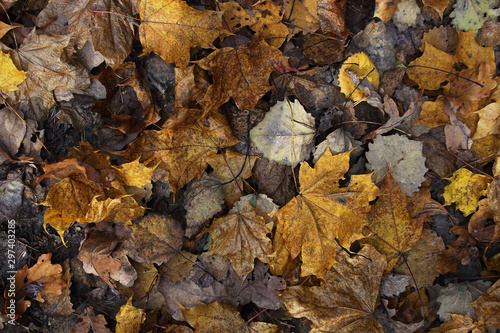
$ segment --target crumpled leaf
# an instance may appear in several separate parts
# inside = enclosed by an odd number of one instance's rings
[[[488,290],[488,291],[483,294],[476,300],[472,304],[476,310],[478,314],[478,320],[479,324],[483,327],[496,327],[500,326],[500,281],[498,281],[494,284]]]
[[[115,333],[133,333],[139,332],[141,325],[146,318],[145,311],[142,309],[135,308],[132,304],[132,297],[130,297],[127,302],[127,303],[122,306],[116,317],[117,324]]]
[[[344,8],[347,0],[337,0],[333,1],[325,0],[318,0],[317,7],[318,5],[317,12],[320,23],[321,29],[324,35],[333,36],[345,40],[349,34],[349,30],[346,28],[344,14]]]
[[[254,259],[257,258],[265,263],[269,262],[269,256],[271,253],[271,241],[266,235],[272,231],[265,224],[264,218],[256,214],[256,209],[249,205],[243,207],[235,206],[225,217],[219,218],[214,220],[209,230],[212,237],[210,248],[208,255],[218,255],[228,257],[235,271],[239,274],[242,279],[254,269]]]
[[[479,1],[467,0],[457,0],[453,7],[454,9],[450,14],[450,18],[453,18],[452,24],[463,31],[468,31],[472,30],[476,36],[478,30],[482,27],[485,22],[496,19],[500,14],[500,9],[492,9],[498,6],[498,0],[483,0]]]
[[[371,246],[366,246],[357,255],[352,258],[343,251],[338,252],[337,261],[325,274],[324,280],[319,287],[292,286],[286,289],[281,297],[289,313],[295,318],[306,317],[314,323],[311,332],[375,332],[380,333],[384,332],[379,322],[375,319],[374,312],[378,302],[380,282],[386,265],[386,259]]]
[[[213,73],[213,79],[214,83],[209,87],[205,96],[200,103],[204,108],[206,114],[217,111],[220,106],[232,98],[240,110],[247,109],[253,110],[258,100],[268,92],[272,88],[269,84],[269,76],[274,69],[272,62],[279,64],[287,64],[287,58],[277,49],[268,45],[264,40],[254,40],[236,48],[230,48],[230,47],[219,49],[196,63],[201,67]]]
[[[368,203],[376,198],[379,189],[370,181],[371,175],[352,175],[348,187],[340,187],[339,182],[349,168],[349,159],[350,151],[333,156],[328,150],[312,169],[305,161],[301,165],[299,176],[300,184],[300,193],[277,212],[278,221],[277,232],[282,234],[282,241],[290,253],[292,258],[296,258],[302,252],[302,267],[301,276],[315,275],[319,278],[323,277],[326,271],[335,261],[335,251],[336,240],[345,247],[349,247],[352,242],[361,237],[362,228],[366,220],[366,215],[369,209]],[[275,243],[274,247],[283,246]]]
[[[232,136],[231,131],[224,118],[221,114],[215,114],[206,121],[197,118],[189,119],[181,124],[168,126],[159,131],[151,130],[143,131],[137,139],[128,145],[128,149],[120,154],[130,161],[139,158],[144,165],[156,165],[160,163],[159,167],[169,172],[169,183],[175,193],[192,179],[201,177],[207,166],[207,159],[211,156],[216,155],[219,149],[235,144],[237,140]],[[198,111],[194,110],[192,114],[196,115]]]
[[[4,93],[10,100],[12,106],[22,111],[27,118],[35,119],[40,123],[47,119],[50,109],[56,104],[53,91],[59,87],[63,87],[68,90],[75,89],[85,90],[91,81],[87,73],[66,63],[62,59],[64,53],[64,49],[69,45],[70,39],[69,35],[64,36],[58,35],[37,34],[37,29],[33,29],[23,42],[17,51],[18,54],[12,53],[13,60],[18,68],[20,68],[26,72],[26,80],[18,86],[19,90],[7,93]]]
[[[387,22],[391,19],[398,8],[398,6],[401,0],[376,0],[375,10],[374,13],[374,17],[379,17],[383,22]]]
[[[361,100],[367,96],[364,92],[359,89],[356,89],[356,85],[352,81],[347,72],[348,71],[354,72],[360,79],[366,79],[372,83],[376,89],[378,89],[379,83],[379,73],[375,66],[368,56],[363,52],[352,55],[347,59],[346,59],[339,71],[339,85],[341,89],[341,92],[355,102]]]
[[[372,210],[367,218],[366,225],[364,232],[367,237],[361,242],[371,244],[381,253],[385,255],[388,261],[387,268],[388,270],[393,268],[401,256],[415,245],[419,239],[423,228],[423,219],[416,219],[411,216],[407,208],[409,200],[407,196],[400,190],[395,181],[389,172],[384,179],[381,185],[381,192],[379,197],[373,206]],[[391,209],[386,208],[391,207]]]
[[[93,274],[98,276],[111,287],[115,288],[111,281],[112,279],[118,281],[123,285],[130,288],[137,277],[136,272],[129,262],[127,257],[121,257],[117,251],[120,244],[125,238],[119,238],[114,230],[105,230],[101,225],[100,229],[95,228],[90,230],[85,240],[83,241],[78,254],[78,259],[83,262],[83,267],[86,273]]]
[[[314,143],[313,139],[315,134],[315,121],[313,117],[305,111],[300,102],[296,101],[292,103],[286,99],[282,102],[279,102],[266,113],[265,119],[250,131],[250,137],[261,153],[269,160],[294,167],[309,157],[311,151]]]
[[[63,279],[63,270],[61,265],[51,263],[52,253],[40,255],[35,265],[29,268],[27,264],[15,273],[14,279],[15,289],[15,318],[20,317],[30,305],[32,303],[24,298],[28,297],[32,298],[40,302],[45,302],[40,294],[41,292],[52,293],[60,295],[67,284]],[[11,297],[9,297],[9,289],[5,288],[4,294],[5,300],[5,313],[10,313],[7,307],[10,303]]]
[[[389,170],[394,179],[398,184],[402,192],[409,196],[413,197],[415,192],[417,192],[421,184],[425,180],[424,176],[428,169],[425,166],[425,159],[422,154],[422,143],[410,140],[404,136],[397,134],[387,136],[377,136],[372,143],[369,144],[369,151],[365,154],[368,161],[367,168],[375,171],[374,178],[378,182]]]
[[[190,7],[184,0],[173,0],[151,1],[146,0],[141,2],[140,7],[140,14],[142,21],[139,30],[140,39],[144,52],[154,51],[168,63],[175,63],[177,67],[186,68],[189,62],[190,48],[196,46],[204,48],[208,48],[212,47],[211,43],[216,39],[223,30],[221,18],[223,12],[208,11],[210,10],[200,11]]]
[[[61,289],[61,293],[44,292],[43,289],[40,293],[39,296],[44,299],[44,302],[40,303],[40,307],[44,312],[53,316],[69,316],[74,312],[73,308],[73,304],[71,302],[71,294],[70,287],[72,283],[71,280],[72,275],[70,271],[69,258],[61,264],[62,270],[62,274],[61,279],[65,282],[65,286]]]
[[[26,72],[17,69],[9,55],[2,52],[0,52],[0,90],[9,91],[14,91],[18,90],[18,85],[22,83],[26,78]]]
[[[106,61],[106,65],[115,68],[119,66],[131,52],[134,33],[133,25],[125,18],[118,14],[130,15],[123,6],[121,2],[89,0],[84,1],[80,0],[50,0],[46,6],[37,17],[36,23],[42,33],[56,35],[71,35],[71,45],[77,50],[81,50],[85,47],[90,47],[98,54],[92,54],[92,57],[98,57]],[[91,10],[102,11],[106,11],[109,13],[97,13],[91,12]]]
[[[450,178],[447,178],[451,183],[444,188],[443,198],[445,199],[444,206],[453,204],[451,203],[456,203],[458,209],[463,212],[466,217],[474,212],[475,212],[478,206],[478,202],[480,197],[486,194],[485,191],[491,181],[491,179],[483,175],[475,174],[465,168],[461,168],[454,173]]]
[[[385,95],[384,98],[384,109],[385,113],[389,115],[389,120],[384,124],[373,132],[370,135],[374,137],[378,135],[386,133],[390,131],[403,123],[411,120],[413,116],[419,109],[422,104],[422,100],[419,100],[415,103],[411,102],[408,108],[402,116],[399,116],[399,111],[397,106],[393,99]]]

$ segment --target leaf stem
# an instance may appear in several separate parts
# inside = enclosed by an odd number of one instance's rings
[[[95,13],[106,14],[111,14],[127,18],[135,20],[140,22],[144,22],[142,21],[144,20],[137,18],[127,15],[122,14],[115,12],[108,11],[94,10],[89,9],[89,12]]]

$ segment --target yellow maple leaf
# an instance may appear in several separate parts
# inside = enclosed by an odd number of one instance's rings
[[[328,149],[312,169],[305,161],[301,165],[299,176],[301,186],[299,194],[277,212],[278,228],[283,231],[281,239],[294,259],[302,252],[302,277],[313,274],[320,278],[324,276],[325,272],[335,261],[335,249],[336,239],[344,246],[349,247],[353,241],[362,237],[361,232],[366,220],[366,214],[369,208],[368,203],[376,198],[379,189],[371,181],[371,174],[352,176],[349,186],[340,188],[339,183],[349,168],[349,159],[350,151],[333,156]]]
[[[483,175],[475,174],[464,168],[458,170],[449,178],[446,179],[452,182],[444,188],[443,198],[445,199],[444,205],[451,205],[452,203],[456,203],[456,207],[467,216],[475,212],[478,206],[479,198],[485,194],[485,191],[488,187],[491,179]]]
[[[17,86],[23,82],[26,78],[26,72],[18,70],[9,55],[2,52],[0,52],[0,90],[9,91],[14,91],[19,90]]]
[[[190,48],[196,46],[204,48],[208,48],[212,47],[211,43],[216,39],[223,30],[221,18],[223,12],[207,11],[200,11],[190,7],[184,0],[167,0],[153,1],[143,0],[140,5],[140,14],[142,18],[142,22],[139,29],[140,39],[144,52],[148,52],[152,51],[158,54],[168,63],[174,63],[181,68],[185,68],[189,62]]]
[[[122,306],[116,317],[117,324],[116,329],[116,333],[122,333],[139,332],[141,325],[146,318],[145,312],[143,309],[135,308],[132,304],[132,297],[130,297],[127,302],[127,303]]]
[[[392,269],[402,255],[413,247],[419,239],[423,228],[423,219],[415,219],[411,217],[408,208],[410,200],[406,194],[402,193],[396,181],[395,181],[389,173],[381,184],[380,195],[377,201],[373,206],[368,219],[364,232],[368,236],[362,241],[372,245],[381,253],[387,257],[388,261],[387,270]]]
[[[363,99],[366,94],[353,83],[347,72],[354,72],[361,79],[365,78],[374,85],[376,89],[378,89],[379,83],[379,73],[375,66],[368,56],[364,52],[356,53],[345,60],[339,71],[339,84],[342,93],[353,101],[357,101]]]

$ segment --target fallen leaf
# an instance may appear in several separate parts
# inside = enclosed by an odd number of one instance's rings
[[[500,10],[490,8],[496,6],[496,2],[493,0],[489,0],[476,2],[471,0],[459,0],[453,6],[454,10],[450,14],[451,19],[453,17],[452,24],[461,30],[466,31],[471,31],[477,34],[477,32],[483,25],[487,21],[493,20],[500,15]]]
[[[404,31],[410,27],[416,27],[417,25],[421,25],[423,20],[420,8],[415,0],[401,0],[397,6],[397,9],[393,16],[393,21],[396,26],[400,31]]]
[[[380,292],[382,297],[392,297],[397,296],[405,291],[407,286],[409,286],[411,281],[411,276],[399,274],[390,273],[390,274],[384,276],[381,281]]]
[[[223,209],[225,202],[221,182],[216,177],[204,173],[199,180],[193,180],[187,187],[185,192],[184,207],[186,211],[186,222],[187,226],[186,231],[186,237],[190,237],[199,232],[201,225],[210,219]]]
[[[287,100],[279,102],[266,113],[265,119],[250,131],[250,138],[262,154],[269,160],[294,167],[309,157],[314,144],[313,139],[316,131],[314,130],[315,121],[313,117],[305,111],[299,101],[292,102]]]
[[[289,201],[296,195],[296,189],[293,180],[293,170],[290,166],[282,165],[276,162],[263,158],[256,160],[253,172],[253,176],[258,185],[258,191],[270,197],[274,202],[280,206],[284,206]]]
[[[362,80],[366,79],[372,83],[376,89],[378,89],[379,83],[379,73],[375,66],[368,56],[364,53],[356,53],[345,60],[339,71],[339,86],[346,97],[350,98],[354,102],[361,100],[366,97],[366,94],[359,90],[351,80],[347,72],[350,71],[356,74]]]
[[[63,0],[51,0],[39,14],[36,21],[38,27],[42,33],[62,36],[67,35],[71,35],[71,46],[78,50],[83,49],[86,43],[91,44],[93,49],[106,61],[106,65],[115,68],[119,66],[131,52],[132,48],[132,42],[134,35],[134,30],[133,26],[127,18],[120,15],[130,15],[121,2],[106,1],[87,1],[73,0],[69,1]]]
[[[313,155],[313,163],[316,163],[323,155],[328,147],[333,156],[334,155],[348,151],[354,150],[353,154],[357,155],[356,152],[359,154],[360,150],[361,142],[355,141],[351,134],[347,132],[340,128],[334,131],[328,135],[324,141],[317,145]]]
[[[500,326],[500,281],[495,282],[489,289],[476,300],[471,304],[476,310],[478,314],[478,322],[481,327],[496,327]]]
[[[134,294],[134,299],[138,300],[144,297],[148,296],[152,288],[157,281],[159,275],[157,270],[154,264],[140,263],[133,261],[132,260],[131,264],[137,272],[137,276],[131,289]]]
[[[479,117],[479,122],[478,120],[476,131],[472,139],[477,140],[484,138],[491,135],[500,135],[500,100],[498,100],[489,104],[480,110],[475,112]],[[500,91],[498,85],[495,91]]]
[[[65,284],[63,288],[61,289],[61,293],[45,292],[42,290],[38,296],[45,301],[39,304],[43,311],[48,314],[55,317],[60,316],[69,316],[74,312],[73,307],[71,300],[71,293],[70,288],[72,283],[71,280],[72,275],[70,269],[69,260],[65,260],[61,265],[62,269],[62,274],[61,278]]]
[[[323,0],[318,0],[317,7],[317,13],[320,24],[321,29],[324,35],[331,36],[345,40],[349,34],[349,30],[345,27],[344,12],[344,8],[347,0],[337,0],[333,1]]]
[[[477,323],[475,323],[473,319],[469,317],[455,314],[449,314],[451,318],[450,320],[444,323],[440,326],[436,328],[431,328],[430,332],[433,333],[478,333],[481,331],[477,327]]]
[[[491,282],[477,281],[472,282],[458,283],[450,283],[443,287],[443,286],[438,285],[428,288],[429,293],[437,309],[436,313],[442,321],[447,321],[451,319],[450,314],[454,314],[466,316],[473,318],[477,318],[477,314],[471,303],[475,300],[491,286]]]
[[[108,324],[103,314],[97,315],[94,310],[90,305],[84,312],[84,313],[78,316],[82,321],[74,325],[71,329],[70,333],[74,333],[87,332],[92,328],[96,333],[111,333],[111,330],[104,326]]]
[[[269,84],[269,77],[274,68],[271,63],[273,61],[278,64],[287,63],[287,58],[277,49],[268,45],[264,40],[254,40],[236,48],[230,48],[230,47],[219,49],[196,63],[201,67],[213,73],[213,79],[214,83],[209,87],[205,96],[200,102],[204,109],[205,115],[218,110],[220,106],[232,98],[240,110],[247,109],[253,110],[257,102],[272,88]]]
[[[395,12],[397,11],[398,5],[399,4],[401,0],[397,0],[393,1],[389,0],[376,0],[375,10],[374,15],[374,17],[378,17],[384,22],[388,22],[393,17]]]
[[[126,274],[133,271],[133,275],[126,279],[129,281],[122,280],[121,282],[128,287],[132,286],[133,282],[136,278],[137,274],[128,261],[127,262],[123,262],[112,256],[113,252],[121,242],[123,239],[117,238],[115,234],[111,232],[104,232],[100,230],[92,229],[81,246],[78,255],[78,259],[83,262],[83,267],[86,273],[97,275],[107,284],[113,288],[115,288],[111,281],[112,275],[119,276],[117,272],[121,271]]]
[[[91,81],[85,71],[74,66],[70,66],[62,60],[64,54],[64,50],[69,44],[71,36],[37,34],[37,29],[33,29],[30,34],[26,37],[17,51],[12,54],[16,66],[26,72],[26,79],[18,86],[19,90],[5,93],[11,101],[11,105],[23,112],[27,118],[36,119],[40,124],[48,118],[50,109],[56,104],[53,91],[59,87],[63,87],[69,90],[74,89],[85,90]]]
[[[132,304],[132,297],[130,297],[127,302],[127,303],[122,306],[116,317],[117,324],[116,329],[116,333],[135,333],[139,332],[142,324],[146,318],[144,309],[135,308]]]
[[[407,208],[408,200],[407,196],[402,192],[390,173],[388,173],[380,186],[381,192],[378,199],[373,206],[371,211],[367,219],[364,233],[367,237],[361,242],[371,244],[381,253],[387,257],[387,270],[392,269],[400,258],[408,251],[413,248],[420,238],[423,226],[423,219],[414,219],[409,213]],[[386,208],[391,206],[391,210]]]
[[[0,148],[5,152],[6,156],[0,155],[0,164],[7,160],[15,158],[18,152],[27,131],[26,125],[22,118],[21,119],[15,111],[8,108],[2,108],[0,111],[0,131],[6,135],[1,135],[0,142]]]
[[[441,274],[445,274],[451,271],[455,271],[457,266],[453,267],[453,263],[450,264],[449,259],[443,255],[443,251],[445,251],[446,247],[441,237],[429,229],[423,229],[420,238],[405,256],[405,262],[402,262],[392,270],[396,273],[403,274],[412,277],[411,284],[414,287],[416,283],[417,289],[432,286],[435,279]]]
[[[18,70],[11,59],[10,55],[0,52],[0,82],[1,82],[0,86],[0,90],[7,91],[14,91],[18,90],[18,86],[26,79],[26,72]]]
[[[293,259],[302,253],[302,267],[301,276],[315,275],[319,278],[323,277],[326,271],[335,261],[335,251],[336,239],[342,246],[349,247],[352,242],[361,237],[362,228],[365,222],[369,201],[375,200],[379,189],[370,181],[371,175],[352,175],[350,184],[346,187],[340,187],[339,182],[348,170],[350,151],[334,156],[328,150],[318,162],[313,169],[305,161],[301,165],[299,176],[300,186],[300,193],[277,212],[278,227],[283,229],[283,240]]]
[[[160,167],[169,173],[169,183],[175,193],[192,179],[201,177],[208,164],[207,159],[211,156],[216,155],[220,149],[235,144],[236,140],[231,134],[230,129],[222,115],[214,115],[216,118],[210,118],[204,122],[196,118],[179,125],[169,126],[159,131],[151,130],[143,131],[137,139],[128,145],[127,150],[120,154],[130,161],[139,158],[144,165],[156,165],[160,163]]]
[[[298,286],[289,287],[283,292],[282,299],[289,313],[296,318],[305,317],[313,322],[312,332],[383,332],[382,327],[375,318],[374,313],[378,303],[380,281],[386,265],[386,259],[371,246],[366,246],[353,258],[341,251],[337,255],[337,262],[324,274],[324,282],[319,286],[312,287]]]
[[[271,252],[271,241],[266,235],[272,231],[266,227],[264,218],[256,214],[256,210],[249,205],[243,207],[235,206],[225,217],[214,220],[209,230],[212,237],[212,241],[208,255],[219,255],[229,258],[235,271],[239,274],[242,279],[253,270],[254,263],[254,259],[257,258],[265,263],[269,262],[269,255]]]
[[[438,13],[441,19],[443,18],[443,14],[444,12],[448,7],[450,3],[450,1],[448,0],[423,0],[423,4],[426,6],[428,6],[434,8]]]
[[[306,34],[314,32],[320,28],[320,24],[318,14],[318,7],[317,0],[298,0],[300,1],[285,0],[283,5],[284,15],[285,20],[290,23],[289,31],[290,31],[289,35],[293,35],[301,31]]]
[[[414,192],[417,192],[421,184],[425,179],[424,175],[428,170],[425,166],[425,159],[422,154],[422,143],[410,140],[404,136],[397,134],[387,136],[377,136],[372,143],[368,144],[369,150],[365,155],[368,161],[367,168],[375,171],[373,178],[377,182],[383,178],[386,173],[390,171],[391,175],[400,187],[402,192],[409,196],[414,196]]]
[[[467,32],[458,31],[459,40],[455,56],[440,50],[428,42],[424,40],[421,48],[423,55],[410,63],[407,67],[407,73],[409,78],[418,83],[419,87],[424,89],[435,90],[439,89],[444,81],[452,82],[456,77],[456,70],[454,70],[453,65],[461,62],[466,65],[469,69],[474,70],[483,62],[490,65],[493,71],[496,67],[494,57],[493,48],[489,47],[480,47],[477,43],[471,31]]]
[[[51,263],[52,253],[40,255],[35,265],[29,268],[27,264],[15,273],[14,279],[15,291],[15,319],[19,318],[26,310],[30,306],[31,302],[25,298],[28,297],[43,303],[44,301],[40,294],[41,292],[57,294],[60,295],[65,287],[67,286],[67,282],[63,280],[63,270],[61,265]],[[7,287],[4,292],[5,302],[5,313],[12,313],[6,308],[11,303],[12,297],[9,296],[9,290]]]
[[[183,307],[181,309],[185,319],[191,326],[195,328],[196,332],[204,333],[232,331],[246,333],[254,332],[241,317],[238,311],[230,305],[222,303],[217,302],[209,304],[200,304],[195,306],[188,310]]]
[[[257,158],[256,156],[249,156],[237,153],[228,149],[225,153],[212,156],[207,160],[208,164],[215,170],[211,174],[218,178],[221,184],[224,195],[227,203],[230,208],[238,201],[243,194],[242,193],[244,186],[243,180],[248,178],[252,175],[251,171]]]
[[[149,214],[134,223],[132,227],[131,241],[133,242],[132,248],[136,249],[137,255],[131,253],[129,256],[137,261],[151,264],[153,263],[159,265],[168,262],[181,248],[184,235],[180,222],[169,216],[165,216],[154,214]]]
[[[215,302],[220,302],[230,304],[236,307],[243,306],[251,302],[260,307],[270,309],[281,309],[282,303],[276,295],[287,286],[284,279],[269,274],[267,265],[256,259],[254,271],[249,274],[244,281],[232,267],[228,258],[217,256],[211,256],[204,253],[198,257],[196,264],[188,264],[192,268],[187,277],[174,283],[170,279],[170,274],[164,275],[161,270],[161,277],[158,288],[165,298],[165,306],[175,320],[184,320],[178,304],[189,309],[201,303],[209,304]]]
[[[213,47],[211,44],[220,34],[223,31],[221,19],[222,13],[213,11],[200,11],[190,7],[187,3],[182,0],[173,0],[151,1],[141,1],[140,8],[140,15],[142,19],[139,31],[140,40],[143,48],[143,52],[149,52],[153,51],[162,57],[168,64],[175,63],[177,67],[186,68],[189,62],[189,52],[191,47],[198,46],[204,48],[209,48]]]
[[[477,210],[479,198],[484,195],[485,190],[487,189],[490,182],[489,178],[483,175],[475,174],[465,168],[461,168],[454,173],[450,178],[447,178],[451,183],[444,188],[443,198],[445,199],[444,205],[450,205],[455,202],[458,209],[463,212],[466,217]]]
[[[384,98],[384,109],[385,113],[389,115],[389,120],[384,124],[373,132],[370,134],[374,137],[378,135],[386,133],[399,126],[405,122],[409,122],[417,111],[422,103],[420,100],[415,103],[411,102],[408,108],[402,116],[399,116],[399,111],[397,106],[393,99],[392,99],[386,95]]]

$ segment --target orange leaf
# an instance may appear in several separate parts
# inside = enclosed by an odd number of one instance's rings
[[[370,174],[352,176],[348,187],[340,187],[339,182],[349,168],[349,159],[350,151],[333,156],[328,149],[313,169],[306,162],[302,162],[299,177],[301,186],[300,193],[287,204],[278,211],[278,229],[283,231],[283,240],[292,257],[297,257],[302,251],[302,276],[313,274],[320,278],[324,277],[325,272],[335,261],[335,242],[336,238],[344,246],[349,247],[352,242],[361,237],[360,233],[365,222],[369,201],[374,200],[378,192],[378,188],[372,183]]]
[[[42,254],[38,259],[36,264],[30,268],[26,265],[20,270],[15,273],[14,283],[15,281],[16,303],[16,319],[24,313],[26,309],[32,303],[24,298],[30,297],[40,302],[45,302],[38,293],[42,292],[59,294],[60,295],[67,284],[63,279],[63,270],[60,264],[51,264],[52,253]],[[4,292],[4,297],[6,298],[5,307],[6,313],[11,313],[6,309],[12,298],[8,296],[9,292],[7,287]]]

